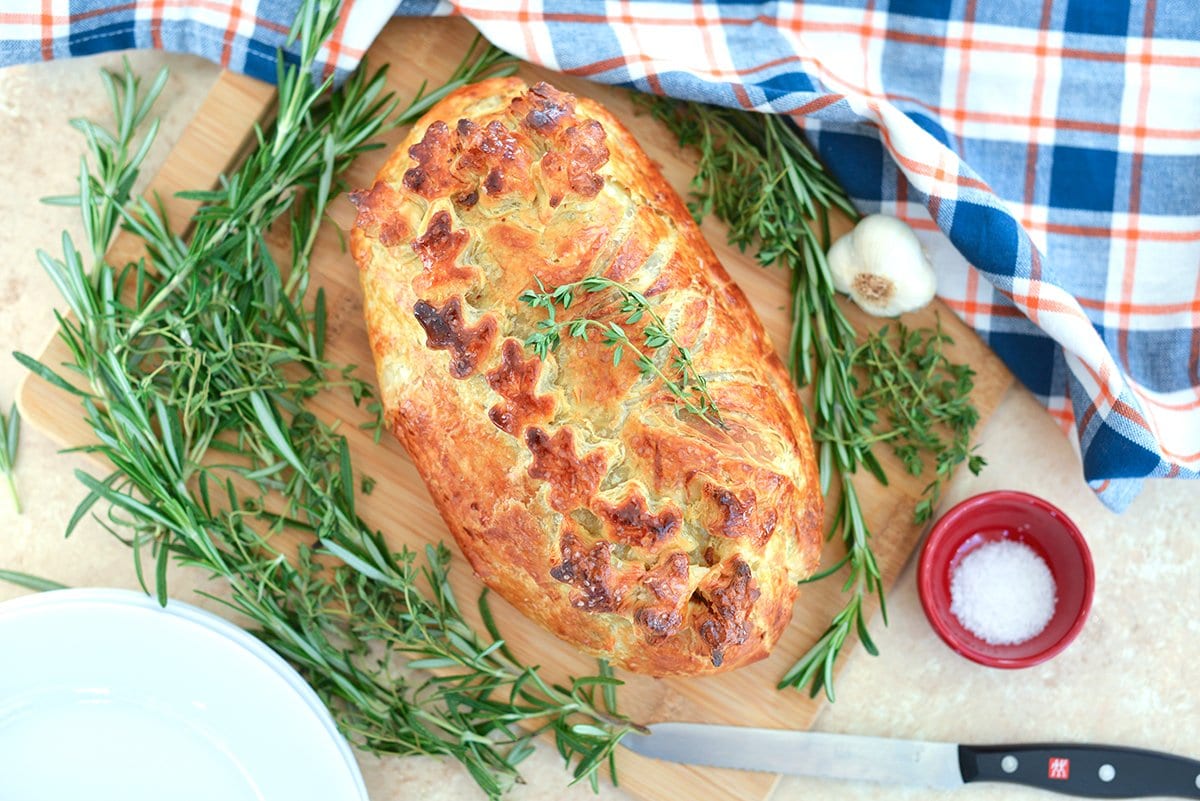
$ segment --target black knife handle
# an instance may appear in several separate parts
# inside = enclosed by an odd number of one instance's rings
[[[1150,796],[1164,796],[1200,799],[1200,761],[1153,751],[1112,746],[1073,744],[1029,744],[1021,745],[959,746],[959,762],[964,782],[1003,782],[1019,784],[1069,795],[1096,798],[1132,798]]]

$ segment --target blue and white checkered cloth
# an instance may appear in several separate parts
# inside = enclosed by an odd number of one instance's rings
[[[399,2],[345,3],[349,12],[324,54],[331,70],[351,70],[392,13],[464,15],[496,44],[521,58],[595,80],[698,100],[794,116],[861,210],[889,212],[912,223],[934,257],[941,297],[989,343],[1079,445],[1085,477],[1111,508],[1127,506],[1146,477],[1200,477],[1200,8],[1194,0],[825,0],[801,3],[656,0],[406,0]],[[8,0],[0,12],[0,64],[77,55],[119,48],[152,47],[200,53],[223,65],[267,80],[299,0]]]

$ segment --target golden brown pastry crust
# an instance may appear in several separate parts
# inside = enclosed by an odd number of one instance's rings
[[[624,127],[597,103],[510,78],[490,80],[455,91],[431,109],[383,167],[373,187],[352,196],[359,210],[351,241],[364,289],[366,317],[388,423],[409,452],[455,538],[482,581],[557,636],[627,669],[657,675],[708,673],[744,665],[766,655],[789,621],[799,579],[814,571],[820,553],[822,508],[808,426],[788,375],[740,289],[730,279],[677,196]],[[728,428],[723,430],[684,410],[657,381],[643,378],[630,358],[614,368],[610,347],[569,338],[543,363],[521,344],[544,314],[517,300],[538,279],[551,288],[599,272],[644,292],[682,344],[689,347]],[[581,298],[567,313],[619,314],[609,296]]]

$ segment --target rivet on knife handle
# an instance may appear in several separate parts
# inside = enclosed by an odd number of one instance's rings
[[[1096,798],[1133,798],[1151,796],[1165,796],[1200,799],[1200,761],[1153,751],[1110,746],[1071,744],[1030,744],[1022,745],[959,746],[959,760],[964,782],[992,781],[1019,784],[1076,796]]]

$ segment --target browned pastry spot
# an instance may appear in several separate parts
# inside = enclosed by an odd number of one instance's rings
[[[418,300],[414,305],[414,314],[426,334],[428,348],[439,350],[451,350],[454,356],[450,365],[450,372],[456,378],[463,379],[473,374],[479,363],[490,349],[496,337],[497,327],[495,317],[487,315],[474,327],[465,326],[462,314],[460,297],[453,297],[438,309],[425,300]]]
[[[382,244],[389,247],[409,238],[410,230],[406,221],[397,211],[397,193],[387,182],[377,180],[369,190],[361,190],[350,193],[349,198],[357,210],[355,226],[376,236]]]
[[[580,120],[576,113],[576,97],[541,82],[513,100],[510,106],[513,114],[520,117],[522,126],[534,135],[546,139],[545,153],[540,162],[543,181],[551,208],[558,206],[568,192],[574,192],[584,199],[596,197],[605,181],[596,171],[608,161],[610,153],[606,143],[607,134],[603,126],[595,119]]]
[[[489,171],[484,181],[483,186],[485,193],[489,195],[498,195],[504,190],[504,176],[502,171],[497,167]]]
[[[462,141],[460,147],[462,154],[458,163],[460,168],[481,174],[488,166],[503,162],[517,162],[525,156],[518,138],[502,123],[498,121],[489,122],[486,126],[480,126],[466,119],[460,119],[457,125],[457,131]]]
[[[398,217],[386,220],[381,224],[379,234],[379,241],[386,246],[395,246],[405,241],[411,236],[411,232],[404,220]]]
[[[530,159],[535,150],[527,135],[545,140],[541,162],[542,179],[552,207],[559,205],[569,191],[585,199],[597,196],[605,181],[596,171],[609,160],[605,129],[597,120],[579,120],[575,113],[575,97],[541,83],[511,103],[515,114],[519,114],[526,132],[514,131],[495,119],[483,126],[469,119],[460,119],[453,130],[441,119],[429,125],[421,141],[409,148],[410,157],[418,163],[404,173],[403,186],[428,199],[448,195],[464,209],[477,204],[480,192],[493,197],[529,185]]]
[[[604,128],[597,120],[586,120],[583,124],[566,129],[565,148],[569,159],[568,166],[569,183],[571,188],[585,198],[595,197],[603,185],[603,179],[595,172],[608,161],[609,155]]]
[[[655,515],[649,513],[645,498],[640,494],[635,494],[619,505],[612,505],[601,502],[598,506],[598,513],[611,524],[613,537],[630,545],[637,545],[644,548],[653,548],[661,542],[674,536],[680,525],[680,516],[678,512],[668,508]]]
[[[579,125],[568,127],[559,139],[561,149],[548,151],[541,159],[542,176],[549,195],[550,206],[557,206],[569,190],[585,198],[594,198],[603,186],[604,179],[595,172],[608,161],[609,151],[605,143],[606,136],[603,128],[596,120],[588,120]]]
[[[593,496],[606,468],[604,456],[598,450],[581,459],[576,454],[573,429],[561,428],[553,437],[548,436],[541,428],[533,427],[526,432],[526,442],[535,459],[527,472],[531,477],[547,481],[550,485],[550,505],[557,511],[566,513],[586,506],[589,499]]]
[[[558,581],[570,584],[580,592],[570,594],[570,601],[573,606],[589,612],[610,612],[615,610],[619,601],[619,590],[613,587],[613,573],[609,543],[602,541],[595,543],[589,551],[574,533],[563,534],[560,545],[562,562],[550,569],[550,575]]]
[[[688,573],[689,561],[687,555],[677,551],[644,576],[641,583],[651,594],[653,601],[639,608],[634,614],[634,621],[644,629],[650,641],[656,642],[676,634],[682,627],[683,621],[682,606],[688,583]]]
[[[741,537],[753,533],[752,524],[756,506],[753,492],[747,493],[746,500],[740,500],[734,493],[727,489],[710,486],[706,487],[706,493],[715,503],[719,511],[719,518],[714,532],[724,536],[734,538]]]
[[[492,405],[488,413],[489,418],[500,430],[517,437],[528,421],[548,417],[554,406],[553,398],[535,395],[534,389],[541,372],[541,360],[534,356],[522,360],[522,348],[518,341],[510,338],[505,341],[502,347],[501,363],[486,375],[490,387],[504,398],[504,402]]]
[[[469,120],[460,119],[456,127],[455,151],[461,153],[455,165],[460,178],[475,187],[475,196],[470,205],[478,201],[478,190],[481,185],[485,194],[495,196],[528,181],[530,159],[528,142],[520,138],[499,121],[493,121],[482,127]]]
[[[511,106],[515,114],[523,115],[522,124],[543,135],[551,134],[564,118],[574,119],[575,97],[559,90],[545,82],[539,82],[522,95],[514,99]]]
[[[694,618],[696,630],[705,644],[711,649],[712,664],[718,667],[723,663],[725,649],[744,643],[749,635],[749,619],[754,605],[760,596],[760,591],[752,586],[752,576],[750,568],[740,556],[736,555],[718,580],[700,588],[695,596],[704,608]]]
[[[409,148],[409,155],[418,164],[405,172],[402,180],[404,187],[427,199],[431,199],[448,194],[450,190],[460,189],[462,184],[450,171],[450,163],[452,148],[451,133],[445,122],[438,120],[429,125],[422,140]]]
[[[457,123],[455,130],[460,138],[465,138],[470,136],[475,132],[479,130],[480,126],[473,121],[465,118],[460,118]],[[462,159],[459,163],[462,164]]]
[[[445,269],[452,264],[457,255],[461,252],[469,237],[465,230],[452,231],[450,214],[445,211],[439,211],[433,215],[425,232],[413,242],[413,249],[421,259],[426,269]]]
[[[757,545],[769,539],[777,523],[777,513],[774,509],[760,510],[753,490],[746,490],[741,499],[729,489],[707,485],[704,492],[713,502],[717,510],[716,517],[710,529],[713,533],[730,538],[748,538]]]
[[[414,287],[419,293],[423,293],[440,284],[457,279],[469,278],[474,271],[456,262],[457,258],[467,243],[469,236],[465,230],[452,231],[451,218],[449,212],[442,210],[434,214],[425,232],[412,243],[412,248],[421,260],[425,270],[414,282]]]
[[[396,199],[396,192],[385,181],[377,179],[369,189],[361,189],[350,192],[348,198],[357,211],[355,222],[355,227],[371,234],[377,233],[378,213],[390,206],[394,207]]]

